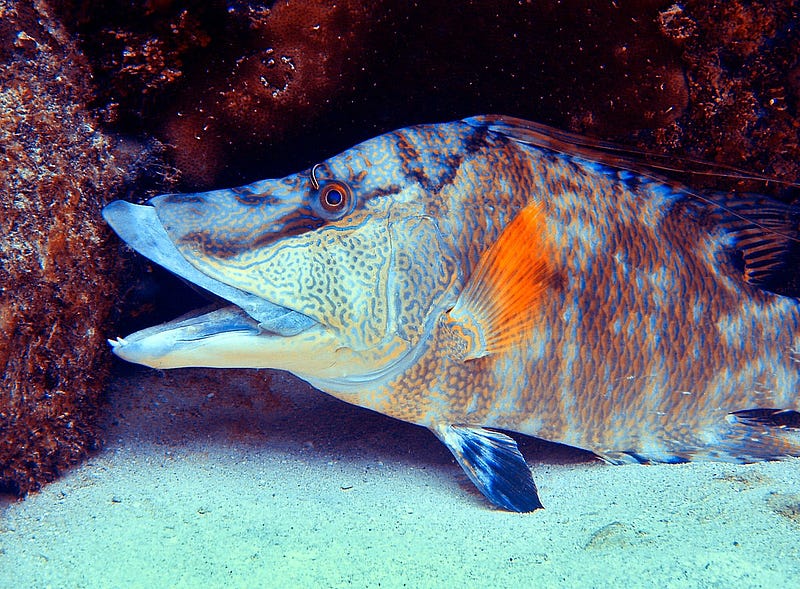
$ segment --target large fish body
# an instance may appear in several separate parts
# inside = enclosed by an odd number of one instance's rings
[[[795,211],[763,197],[714,196],[712,200],[641,174],[621,160],[569,141],[573,138],[524,121],[490,115],[443,124],[410,127],[379,136],[298,174],[227,190],[156,197],[143,206],[115,201],[103,213],[120,236],[144,255],[234,304],[151,328],[114,342],[114,351],[123,358],[152,366],[270,367],[288,370],[337,398],[430,428],[450,449],[473,481],[492,502],[507,509],[527,512],[540,506],[529,470],[511,438],[488,427],[519,432],[591,450],[610,461],[761,460],[799,454],[800,312],[796,298],[775,294],[797,231]]]

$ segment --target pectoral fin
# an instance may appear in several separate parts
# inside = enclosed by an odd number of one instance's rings
[[[492,503],[506,510],[517,512],[530,512],[543,507],[539,499],[537,489],[530,470],[514,440],[503,433],[478,427],[459,425],[443,424],[431,429],[450,450],[469,478]]]
[[[538,302],[553,279],[552,260],[552,248],[548,240],[545,220],[540,203],[532,203],[524,208],[508,225],[494,243],[482,256],[467,284],[454,306],[444,317],[445,326],[449,331],[454,356],[467,360],[478,358],[507,349],[530,334]]]

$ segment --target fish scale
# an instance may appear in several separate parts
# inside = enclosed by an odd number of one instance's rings
[[[297,174],[229,190],[157,197],[144,206],[116,202],[104,209],[104,217],[139,252],[213,292],[230,293],[231,306],[154,327],[112,342],[115,353],[131,361],[162,368],[185,366],[266,367],[288,370],[336,397],[432,429],[490,502],[508,510],[529,511],[542,507],[529,469],[512,438],[492,428],[531,435],[588,449],[611,462],[707,459],[746,461],[800,455],[798,293],[792,291],[799,214],[795,209],[760,196],[704,195],[659,178],[656,170],[611,146],[518,119],[487,115],[444,124],[415,126],[379,136]],[[247,312],[250,305],[270,321],[267,328]],[[324,199],[331,186],[337,191],[334,201]]]

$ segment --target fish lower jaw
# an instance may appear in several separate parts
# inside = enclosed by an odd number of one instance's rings
[[[336,332],[319,323],[304,328],[294,335],[285,335],[272,332],[239,308],[231,305],[204,313],[194,313],[161,325],[154,326],[123,337],[109,340],[113,353],[124,360],[158,369],[195,367],[218,368],[269,368],[289,371],[306,380],[317,378],[343,379],[358,378],[360,373],[371,369],[371,358],[365,358],[339,341]]]
[[[261,360],[256,353],[258,336],[244,332],[228,332],[223,334],[195,340],[189,339],[183,340],[169,336],[153,336],[135,341],[129,341],[123,338],[112,341],[112,352],[123,360],[159,369],[194,367],[225,368],[260,368],[271,367],[274,362]]]
[[[268,343],[269,348],[278,348],[282,339],[290,339],[263,329],[259,323],[238,307],[232,305],[219,308],[207,308],[196,311],[169,322],[141,330],[126,336],[108,340],[114,354],[127,361],[157,368],[200,367],[244,367],[255,368],[271,366],[271,362],[257,353]]]

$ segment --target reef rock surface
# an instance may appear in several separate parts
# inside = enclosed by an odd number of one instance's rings
[[[119,195],[146,152],[135,144],[119,142],[102,132],[85,108],[92,96],[89,69],[66,31],[54,19],[46,2],[14,2],[0,0],[0,365],[3,379],[0,388],[0,490],[20,495],[35,489],[78,461],[99,444],[95,417],[110,358],[105,340],[108,319],[121,284],[120,260],[108,248],[109,231],[104,227],[99,213],[102,203]]]

